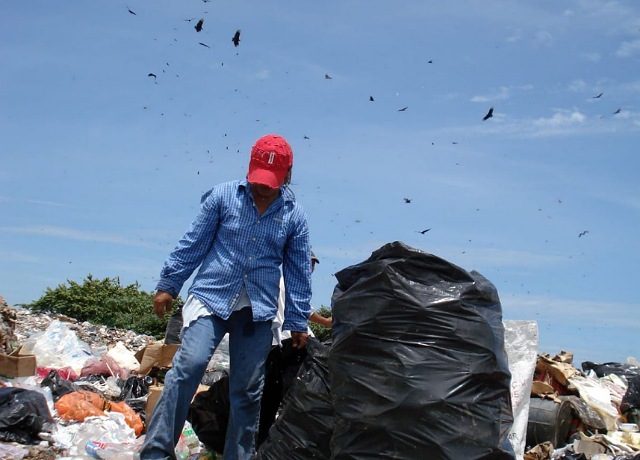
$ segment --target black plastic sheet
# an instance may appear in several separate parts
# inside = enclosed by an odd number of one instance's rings
[[[13,387],[0,388],[0,441],[9,442],[17,442],[23,444],[37,444],[40,440],[38,434],[43,431],[51,432],[53,428],[53,420],[49,410],[45,396],[37,391]]]
[[[510,395],[510,375],[505,348],[501,305],[495,287],[479,273],[467,271],[438,257],[412,248],[399,241],[383,246],[362,263],[344,269],[336,274],[338,282],[333,295],[333,343],[328,361],[335,414],[335,424],[331,444],[331,460],[385,458],[414,460],[418,458],[437,460],[513,459],[515,455],[507,436],[513,423]]]
[[[79,390],[79,387],[72,382],[61,377],[59,373],[55,370],[51,370],[43,380],[41,381],[40,386],[43,387],[47,387],[51,390],[53,399],[56,401],[62,396],[68,393],[74,392]]]
[[[586,372],[593,370],[598,377],[601,378],[611,374],[621,377],[623,377],[629,382],[635,377],[640,375],[640,368],[634,365],[623,363],[614,362],[600,363],[595,363],[590,361],[586,361],[581,363],[582,371]]]
[[[621,402],[620,409],[623,414],[628,412],[634,409],[640,408],[640,375],[637,375],[629,381],[627,390],[624,395]]]

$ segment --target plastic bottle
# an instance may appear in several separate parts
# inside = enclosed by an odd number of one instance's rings
[[[87,454],[93,458],[105,460],[137,460],[137,453],[128,446],[120,444],[95,441],[88,441],[85,448]]]
[[[188,459],[191,455],[199,453],[201,450],[201,444],[197,436],[190,423],[186,421],[175,450],[179,459],[184,460]]]

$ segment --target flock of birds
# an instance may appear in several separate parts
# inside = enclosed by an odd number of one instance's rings
[[[237,29],[231,40],[234,46],[237,47],[240,45],[240,40],[241,30]],[[195,31],[199,33],[204,29],[204,18],[199,18],[194,27]],[[491,106],[482,118],[483,122],[493,118],[494,114],[494,107]],[[428,228],[423,230],[417,230],[415,232],[424,235],[432,229]],[[578,238],[581,238],[590,232],[587,229],[578,234]],[[324,77],[327,80],[331,80],[334,78],[329,74],[325,72]],[[399,112],[404,112],[408,110],[409,106],[405,106],[397,110]],[[605,94],[601,92],[593,97],[593,99],[599,99]],[[148,76],[157,80],[157,75],[149,71]],[[407,204],[411,203],[413,199],[405,197],[403,201]],[[209,48],[211,47],[205,43],[200,42],[199,45]],[[370,94],[369,99],[370,102],[375,102],[375,98]],[[137,14],[128,7],[127,8],[129,13],[133,15]],[[622,111],[619,107],[613,114],[618,114]],[[428,59],[427,64],[433,64],[433,59]],[[190,22],[197,18],[190,18],[184,20]],[[304,139],[310,139],[305,134]],[[202,0],[206,3],[211,0]],[[453,144],[458,144],[454,140]]]

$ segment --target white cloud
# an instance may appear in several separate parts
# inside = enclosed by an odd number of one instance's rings
[[[156,248],[159,246],[142,241],[128,239],[117,235],[112,235],[104,233],[94,232],[87,232],[68,228],[49,226],[34,226],[14,227],[6,226],[0,228],[0,233],[12,233],[37,235],[42,236],[75,240],[78,241],[87,241],[107,243],[120,245],[141,247]]]
[[[554,38],[552,34],[547,31],[538,31],[537,33],[536,31],[534,38],[533,43],[538,46],[550,46],[554,43]]]
[[[502,100],[506,100],[511,97],[514,90],[528,91],[533,89],[533,85],[529,85],[511,86],[502,86],[497,89],[494,93],[490,94],[473,96],[470,100],[472,102],[479,102],[483,103],[486,102]]]
[[[522,31],[521,30],[517,30],[511,35],[509,36],[504,40],[508,43],[514,43],[520,41],[523,37]]]
[[[621,57],[628,57],[640,52],[640,39],[628,42],[627,41],[623,42],[616,52],[616,56]]]
[[[547,267],[559,264],[567,263],[567,257],[563,256],[530,252],[510,249],[488,248],[478,248],[465,252],[465,265],[469,267],[500,267]],[[457,247],[451,248],[443,248],[443,252],[447,257],[456,258],[462,252],[463,248]]]
[[[538,127],[547,127],[551,128],[556,127],[565,127],[583,123],[585,122],[586,116],[579,111],[575,109],[571,111],[567,110],[557,110],[555,114],[548,118],[540,118],[533,120],[533,124]]]
[[[264,70],[259,71],[254,74],[254,78],[260,80],[265,80],[270,78],[270,70],[266,69],[262,69]]]
[[[46,206],[61,207],[69,208],[74,206],[71,206],[66,204],[49,201],[43,200],[30,200],[29,199],[25,200],[25,202],[31,204],[44,205]]]
[[[575,92],[582,92],[586,91],[587,87],[587,85],[585,81],[581,80],[573,80],[569,85],[569,90]]]
[[[602,57],[600,53],[596,52],[588,52],[586,53],[582,53],[581,55],[585,60],[596,63],[600,61]]]
[[[606,315],[607,326],[612,328],[619,327],[627,328],[631,327],[640,328],[640,317],[635,314],[638,305],[599,300],[566,299],[541,296],[528,296],[516,295],[510,304],[509,310],[514,310],[534,312],[543,311],[557,311],[562,312],[563,317],[571,318],[572,328],[581,325],[586,327],[601,323],[603,319],[603,312],[610,312],[615,311],[617,315]]]
[[[38,258],[30,254],[27,254],[15,251],[2,251],[0,254],[0,259],[3,260],[4,264],[8,266],[14,263],[21,262],[27,262],[32,263],[41,261]]]

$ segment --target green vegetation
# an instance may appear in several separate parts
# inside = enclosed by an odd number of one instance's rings
[[[138,282],[127,286],[121,285],[119,278],[94,279],[90,273],[81,284],[67,279],[67,284],[60,284],[55,289],[47,288],[45,294],[39,299],[30,304],[21,306],[37,312],[62,314],[80,321],[86,321],[96,324],[134,331],[139,334],[145,334],[160,339],[164,338],[168,317],[163,320],[158,319],[152,309],[154,292],[141,291]],[[322,342],[331,339],[331,330],[318,324],[309,322],[310,327],[316,337]],[[325,317],[329,317],[333,314],[329,308],[322,307],[316,312]],[[179,297],[175,303],[183,301]]]
[[[146,334],[160,339],[164,337],[167,322],[167,318],[160,320],[153,311],[153,292],[142,292],[138,283],[125,286],[121,285],[119,278],[106,278],[102,280],[94,279],[90,273],[82,284],[70,280],[54,289],[48,288],[43,296],[32,303],[23,306],[33,311],[62,314],[80,321],[86,321],[96,324],[122,329],[131,330],[139,334]]]
[[[321,342],[331,339],[331,329],[325,327],[316,323],[309,322],[309,326],[317,339]],[[315,312],[326,318],[331,317],[332,315],[332,311],[326,307],[323,306]]]

